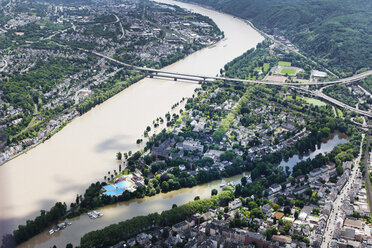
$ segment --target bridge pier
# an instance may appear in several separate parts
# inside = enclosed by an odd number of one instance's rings
[[[174,81],[177,81],[177,77],[174,77]]]
[[[149,77],[152,78],[155,76],[152,74],[150,74]]]

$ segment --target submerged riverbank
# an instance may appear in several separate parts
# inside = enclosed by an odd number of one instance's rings
[[[26,247],[51,246],[55,245],[63,247],[70,242],[75,245],[79,245],[80,239],[85,233],[103,228],[111,224],[117,223],[121,221],[127,220],[136,216],[143,216],[155,212],[161,212],[165,210],[170,209],[173,204],[181,205],[193,200],[197,195],[202,199],[210,197],[212,189],[220,189],[220,185],[226,185],[230,183],[235,184],[240,183],[241,178],[246,174],[244,173],[228,178],[217,180],[190,188],[185,188],[165,193],[161,193],[154,196],[141,198],[117,203],[96,209],[104,215],[98,220],[92,220],[86,214],[68,220],[73,224],[71,226],[52,235],[47,234],[47,230],[31,239],[25,243],[20,245],[20,247]],[[321,145],[316,147],[315,150],[310,151],[304,156],[297,158],[297,162],[304,161],[308,158],[313,158],[318,154],[330,152],[333,148],[348,141],[347,137],[337,131],[321,142]],[[293,156],[290,160],[281,160],[280,167],[292,166],[293,160]]]
[[[4,200],[0,204],[0,226],[1,234],[9,233],[19,225],[39,214],[39,209],[48,209],[58,201],[64,201],[68,204],[77,194],[81,194],[91,182],[100,180],[105,173],[118,167],[112,155],[119,151],[135,151],[142,148],[134,143],[143,133],[144,129],[156,118],[165,114],[174,103],[179,101],[184,97],[191,97],[198,85],[189,83],[150,79],[146,78],[133,85],[82,116],[76,118],[72,122],[51,138],[25,154],[0,167],[1,194]],[[201,14],[211,17],[224,33],[226,38],[211,48],[203,49],[166,68],[167,71],[202,74],[214,76],[228,62],[251,48],[264,39],[244,22],[231,16],[202,8],[194,5],[180,4]]]

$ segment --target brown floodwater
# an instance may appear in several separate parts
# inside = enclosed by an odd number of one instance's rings
[[[79,245],[80,239],[85,233],[103,228],[111,224],[126,220],[136,216],[145,215],[155,212],[160,212],[171,208],[173,204],[181,205],[193,200],[196,195],[202,198],[210,197],[212,189],[220,190],[222,185],[233,184],[240,183],[241,179],[244,174],[240,174],[233,177],[213,181],[205,184],[166,193],[162,193],[151,197],[146,197],[142,199],[135,199],[125,202],[114,204],[98,209],[104,215],[101,219],[91,220],[86,214],[79,217],[67,220],[73,224],[67,228],[52,235],[49,235],[46,230],[20,246],[21,248],[32,247],[51,247],[55,245],[58,247],[64,247],[70,242],[75,245]],[[308,158],[314,158],[317,154],[330,152],[337,145],[348,141],[347,137],[341,133],[335,132],[326,139],[323,140],[313,151],[309,151],[305,156],[299,157],[295,155],[288,160],[282,160],[280,166],[293,168],[294,162],[297,163]]]
[[[82,194],[91,182],[103,179],[107,172],[117,168],[115,157],[116,152],[134,151],[142,147],[136,145],[136,139],[141,137],[147,125],[151,124],[154,119],[167,113],[172,105],[185,97],[190,97],[199,85],[190,83],[151,79],[146,78],[128,88],[82,116],[75,119],[50,139],[28,152],[0,166],[0,235],[11,232],[20,224],[24,224],[27,219],[33,218],[39,214],[40,209],[49,209],[58,201],[69,203],[75,199],[76,194]],[[243,21],[228,15],[193,5],[181,3],[176,4],[212,18],[225,34],[226,38],[213,47],[204,49],[193,54],[180,61],[165,68],[167,71],[190,73],[205,75],[216,75],[225,64],[263,40],[262,36]],[[128,210],[121,219],[115,217],[115,208],[104,210],[105,217],[94,222],[89,222],[86,230],[81,228],[74,235],[79,236],[90,230],[88,226],[98,227],[99,223],[106,218],[112,218],[104,224],[115,222],[128,217],[147,213],[142,208],[136,207],[145,203],[149,203],[147,210],[151,212],[170,208],[170,202],[177,203],[177,201],[163,199],[152,204],[150,197],[145,199],[128,203]],[[190,200],[192,195],[201,193],[192,191],[189,198],[183,195],[181,190],[157,197],[180,198],[184,202]],[[48,247],[50,243],[41,240],[46,237],[41,235],[39,241],[33,243],[29,242],[30,246]],[[73,229],[72,225],[65,231],[56,234],[55,237]],[[70,239],[66,236],[59,244],[67,243]],[[165,0],[161,2],[175,3]],[[82,223],[86,217],[82,216]]]

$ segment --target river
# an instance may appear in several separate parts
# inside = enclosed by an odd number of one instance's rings
[[[291,172],[292,172],[293,167],[299,162],[303,160],[307,160],[308,158],[312,159],[316,157],[318,154],[323,153],[323,154],[331,152],[335,146],[348,142],[348,139],[346,135],[339,132],[334,132],[327,138],[322,140],[316,147],[314,151],[310,151],[300,156],[296,154],[286,160],[282,160],[282,161],[279,166],[283,167],[284,171],[286,166],[288,166]]]
[[[0,166],[0,235],[11,232],[20,224],[25,224],[25,221],[38,215],[40,209],[49,209],[57,201],[65,202],[69,205],[76,195],[83,193],[90,183],[102,179],[107,172],[117,168],[115,157],[116,152],[134,151],[140,148],[136,143],[136,139],[142,135],[147,125],[151,124],[154,119],[167,113],[172,105],[185,97],[191,97],[198,84],[152,79],[146,78],[128,88],[82,116],[78,117],[50,139],[24,154]],[[193,5],[181,3],[176,4],[212,18],[224,33],[226,38],[212,47],[201,50],[166,68],[167,71],[199,74],[215,76],[225,64],[263,40],[262,36],[243,21],[228,15]],[[161,202],[163,206],[157,209],[150,207],[154,211],[169,208],[167,201]],[[170,193],[170,197],[176,197],[179,193]],[[131,215],[144,214],[133,211]],[[161,0],[167,3],[176,3],[168,0]],[[100,219],[91,225],[98,225]],[[106,217],[110,215],[105,211]],[[79,235],[85,231],[81,230]]]

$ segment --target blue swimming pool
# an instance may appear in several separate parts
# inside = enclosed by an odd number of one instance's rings
[[[116,189],[118,190],[108,191],[103,193],[103,194],[109,196],[120,195],[126,190],[122,189]]]
[[[117,183],[116,184],[117,188],[122,188],[129,187],[131,184],[127,181],[121,181]]]
[[[112,185],[106,185],[108,186],[104,186],[104,189],[107,191],[111,191],[117,189]]]
[[[118,195],[122,194],[125,190],[124,188],[128,187],[132,184],[127,181],[120,181],[122,182],[118,182],[118,183],[105,186],[104,185],[104,190],[105,188],[106,192],[102,194],[110,196]]]

